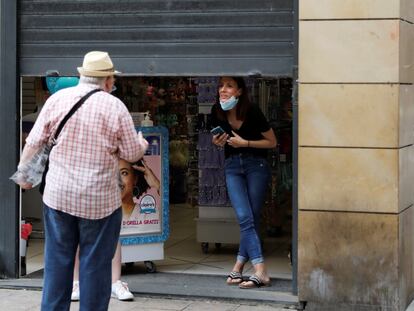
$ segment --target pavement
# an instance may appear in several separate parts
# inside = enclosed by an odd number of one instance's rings
[[[222,276],[163,273],[147,273],[140,270],[140,266],[125,270],[121,279],[128,283],[130,289],[136,298],[131,302],[121,302],[115,299],[111,299],[109,310],[146,310],[156,311],[165,310],[208,311],[234,311],[279,311],[298,310],[298,297],[292,294],[292,280],[272,279],[272,286],[253,289],[240,289],[236,286],[227,286]],[[40,310],[41,292],[43,285],[43,269],[18,279],[0,279],[0,310],[15,311],[26,311]],[[70,310],[79,310],[79,303],[73,303]]]
[[[282,311],[297,310],[295,306],[290,304],[288,305],[267,302],[239,301],[232,299],[228,300],[207,298],[178,297],[158,296],[145,296],[136,294],[134,301],[121,302],[115,299],[111,299],[109,307],[109,311],[128,311],[132,310],[153,311],[161,311],[165,310],[172,311]],[[1,310],[14,311],[31,311],[40,310],[41,295],[41,291],[37,290],[17,289],[0,289],[0,306]],[[79,303],[75,302],[71,304],[71,311],[79,310]]]
[[[173,273],[147,273],[140,270],[143,267],[137,265],[136,267],[123,271],[122,281],[127,282],[131,292],[138,296],[160,296],[202,299],[218,299],[236,301],[242,301],[248,303],[264,303],[286,305],[298,305],[298,297],[292,294],[292,281],[272,278],[272,286],[250,289],[239,289],[238,286],[230,286],[226,285],[224,276],[210,275],[200,275]],[[43,270],[39,270],[31,274],[19,279],[4,279],[0,280],[0,288],[7,289],[18,289],[41,290],[43,285]]]

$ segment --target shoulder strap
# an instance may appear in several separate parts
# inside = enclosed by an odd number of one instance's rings
[[[95,89],[89,92],[80,99],[71,109],[61,122],[56,132],[55,133],[53,141],[54,141],[57,139],[65,124],[69,119],[79,108],[91,95],[97,92],[102,91],[101,89]]]

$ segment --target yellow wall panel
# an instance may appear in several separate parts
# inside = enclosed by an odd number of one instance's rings
[[[399,57],[400,49],[400,20],[394,20],[341,20],[339,21],[301,21],[299,28],[299,79],[301,83],[327,83],[396,83],[409,81],[400,81]]]
[[[406,20],[412,22],[414,22],[414,1],[410,0],[401,0],[401,10],[400,8],[401,13],[401,17]]]
[[[405,310],[405,308],[398,308],[399,305],[407,306],[399,297],[398,261],[399,257],[398,248],[399,216],[387,214],[353,213],[306,211],[299,211],[298,275],[299,301],[321,302],[325,308],[315,308],[311,310]],[[348,308],[339,307],[343,304],[348,304]],[[331,305],[331,308],[327,307],[327,303]]]
[[[414,83],[414,24],[406,22],[400,22],[401,28],[400,51],[400,81],[407,83]]]
[[[414,147],[413,145],[400,149],[399,156],[399,211],[401,211],[414,203],[414,156]]]
[[[412,293],[414,293],[414,206],[412,206],[399,214],[399,238],[399,260],[399,284],[400,294],[399,292],[400,300],[400,310],[405,310],[406,306],[412,301]]]
[[[299,210],[349,211],[383,213],[397,213],[410,205],[414,203],[414,191],[410,188],[414,177],[412,161],[413,157],[413,146],[400,149],[368,149],[346,148],[321,148],[299,147],[299,176],[298,180]]]
[[[400,86],[396,84],[382,84],[378,85],[368,84],[299,84],[299,146],[336,146],[359,147],[399,147],[399,98]]]
[[[299,9],[300,19],[345,19],[384,18],[400,18],[400,0],[300,0],[299,3],[300,7]],[[411,0],[406,0],[402,2],[407,2]]]
[[[400,114],[399,120],[400,118],[399,125],[400,129],[399,142],[399,146],[406,146],[414,143],[414,85],[403,84],[405,85],[400,85],[400,111],[399,116]]]

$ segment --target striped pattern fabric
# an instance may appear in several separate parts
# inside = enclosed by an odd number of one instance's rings
[[[147,145],[146,141],[139,137],[134,127],[132,119],[125,105],[118,99],[106,92],[102,91],[94,94],[84,103],[68,121],[59,136],[50,156],[49,170],[47,175],[43,201],[50,207],[78,217],[89,219],[100,219],[105,217],[121,206],[120,190],[118,180],[118,162],[119,158],[132,162],[136,161],[143,156]],[[52,95],[46,102],[37,120],[25,142],[33,147],[39,147],[52,137],[62,119],[79,99],[96,86],[83,83],[75,87],[64,89]]]

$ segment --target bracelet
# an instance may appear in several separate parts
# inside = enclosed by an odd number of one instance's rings
[[[248,139],[247,142],[247,147],[250,147],[250,143]]]

